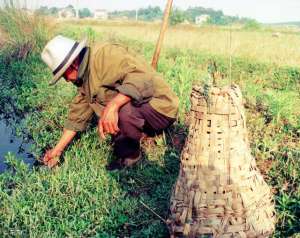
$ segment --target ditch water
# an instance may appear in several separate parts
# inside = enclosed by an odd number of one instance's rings
[[[5,156],[10,152],[14,155],[19,159],[21,159],[26,163],[31,165],[33,164],[35,160],[33,156],[29,152],[31,145],[31,143],[23,139],[16,136],[15,129],[4,119],[0,117],[0,173],[4,172],[7,168],[6,164],[5,163]]]

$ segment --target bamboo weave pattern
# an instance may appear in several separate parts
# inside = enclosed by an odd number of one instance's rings
[[[206,237],[205,234],[214,237],[239,237],[243,238],[266,237],[270,236],[275,228],[275,213],[271,190],[264,180],[256,165],[255,159],[251,155],[248,140],[244,110],[241,92],[238,86],[234,85],[222,88],[212,87],[208,91],[198,86],[194,87],[191,96],[191,109],[189,135],[181,155],[180,173],[171,196],[171,213],[169,227],[171,237]]]

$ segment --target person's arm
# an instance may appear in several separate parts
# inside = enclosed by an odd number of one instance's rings
[[[103,80],[103,85],[110,87],[122,94],[127,96],[131,98],[132,104],[137,106],[141,105],[146,102],[150,101],[154,94],[153,82],[153,78],[156,74],[154,70],[148,64],[145,60],[139,57],[132,54],[125,48],[119,45],[112,44],[108,44],[96,53],[94,58],[95,68],[98,74],[99,80]],[[114,77],[108,77],[108,75],[114,75]]]
[[[99,132],[102,139],[105,139],[105,135],[106,133],[113,134],[117,134],[119,130],[118,125],[118,114],[120,107],[121,107],[125,104],[131,100],[131,98],[127,96],[120,93],[118,93],[107,105],[103,110],[103,111],[98,123]]]
[[[53,149],[54,153],[59,154],[61,154],[73,139],[77,133],[76,131],[69,130],[64,128],[63,133],[59,141],[55,147]]]
[[[153,73],[149,72],[134,72],[136,71],[128,73],[124,76],[124,78],[121,85],[116,87],[116,90],[120,93],[124,95],[129,96],[132,100],[132,104],[138,106],[146,102],[150,101],[153,96],[154,92],[153,83],[153,77],[154,77]]]
[[[70,106],[69,114],[67,119],[65,123],[63,133],[58,142],[54,148],[47,151],[44,156],[42,160],[44,164],[51,168],[55,166],[59,162],[59,158],[67,146],[74,138],[77,132],[81,132],[85,130],[92,116],[93,112],[85,98],[80,92],[73,100]]]
[[[64,128],[63,133],[60,139],[54,148],[46,152],[46,153],[43,158],[43,163],[49,167],[50,168],[54,167],[60,161],[58,160],[62,153],[68,145],[72,141],[75,136],[77,132],[71,130],[65,129]]]
[[[151,67],[147,66],[147,63],[143,63],[141,59],[130,54],[127,49],[118,45],[108,45],[100,49],[99,52],[94,57],[95,67],[98,71],[98,76],[100,79],[105,81],[104,85],[110,87],[119,92],[119,94],[109,102],[103,111],[98,124],[99,126],[99,131],[101,138],[105,138],[105,133],[115,134],[119,131],[118,124],[118,112],[121,106],[130,101],[134,105],[138,106],[150,101],[154,93],[153,82],[154,71]],[[114,75],[119,75],[119,77],[106,77],[111,74]]]

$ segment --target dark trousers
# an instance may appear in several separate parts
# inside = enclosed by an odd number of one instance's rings
[[[114,137],[114,154],[119,158],[133,158],[138,156],[140,152],[140,140],[144,133],[149,136],[154,136],[161,133],[165,129],[174,123],[175,119],[165,116],[161,114],[152,108],[149,103],[145,103],[138,107],[134,106],[129,102],[120,108],[119,113],[119,120],[118,125],[120,130],[118,134]]]

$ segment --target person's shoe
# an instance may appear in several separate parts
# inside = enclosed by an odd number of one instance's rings
[[[114,160],[107,165],[106,164],[106,168],[108,171],[119,170],[123,169],[124,167],[122,164],[122,159],[116,159],[118,160]]]
[[[141,160],[142,156],[142,155],[141,151],[138,156],[134,158],[127,158],[123,159],[123,165],[126,167],[131,167],[135,164],[140,160]]]
[[[138,156],[133,158],[128,158],[118,159],[113,161],[106,166],[106,169],[110,171],[116,170],[120,170],[122,169],[131,167],[137,163],[142,157],[142,153],[140,152]]]

